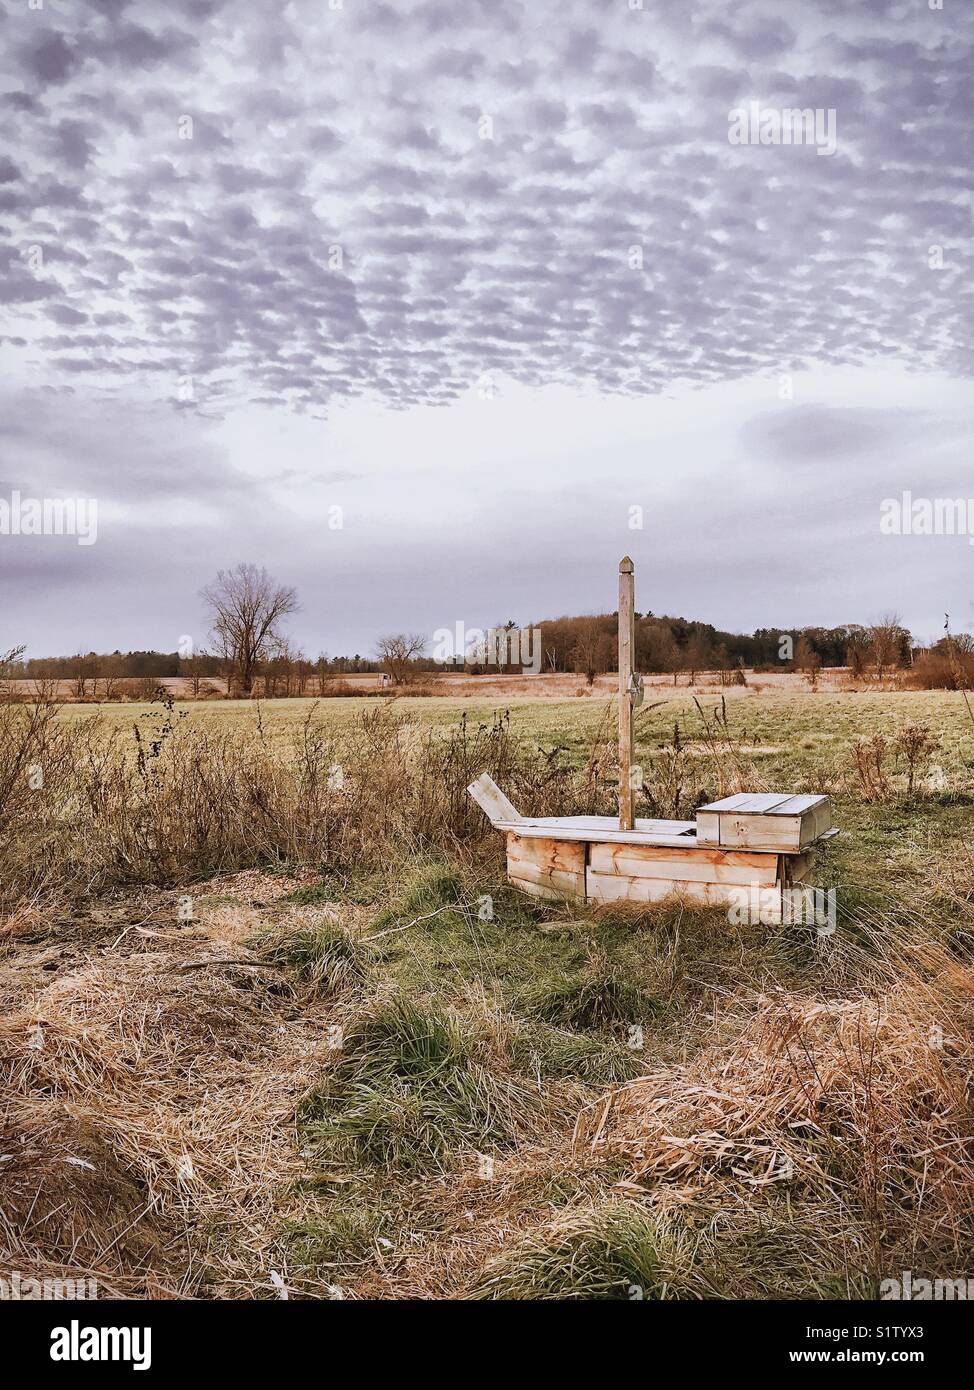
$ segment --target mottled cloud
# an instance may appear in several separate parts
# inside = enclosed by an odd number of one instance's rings
[[[838,6],[821,0],[783,16],[774,4],[567,3],[563,0],[475,5],[303,1],[277,6],[112,1],[35,9],[6,0],[3,86],[8,149],[0,168],[6,296],[33,368],[54,379],[85,377],[119,389],[135,382],[179,403],[217,411],[254,396],[313,411],[362,395],[396,406],[451,401],[494,372],[530,385],[585,383],[603,392],[654,393],[673,382],[715,382],[746,373],[892,361],[965,373],[971,369],[969,256],[972,14],[958,5],[935,11],[909,3]],[[839,148],[829,159],[808,148],[729,145],[728,108],[752,99],[768,106],[835,108]],[[942,247],[943,268],[930,269],[931,247]]]

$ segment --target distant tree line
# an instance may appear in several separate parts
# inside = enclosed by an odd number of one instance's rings
[[[8,662],[0,675],[9,678],[28,679],[39,684],[68,681],[77,698],[101,696],[111,700],[121,682],[125,684],[126,692],[133,681],[151,686],[163,678],[183,678],[198,686],[233,680],[232,667],[225,657],[203,652],[182,656],[177,652],[140,651],[122,652],[117,650],[111,653],[81,652],[68,656],[21,659]],[[376,673],[382,669],[381,662],[358,654],[332,657],[322,654],[312,661],[290,643],[282,642],[262,659],[254,673],[254,684],[267,685],[275,690],[287,688],[294,694],[309,693],[321,683],[347,674]]]
[[[911,635],[893,616],[871,626],[855,625],[758,630],[750,636],[722,631],[704,622],[639,614],[635,626],[637,670],[694,677],[700,671],[732,671],[738,668],[812,671],[816,668],[844,666],[858,677],[869,671],[882,675],[909,665],[915,655]],[[69,681],[77,698],[100,694],[111,699],[117,683],[181,677],[201,687],[215,680],[234,683],[236,667],[232,654],[199,651],[188,655],[150,650],[115,652],[109,653],[81,652],[68,656],[22,659],[8,662],[5,674],[38,681]],[[423,653],[421,639],[414,636],[382,638],[376,656],[319,654],[313,661],[285,637],[277,635],[252,665],[249,681],[267,693],[307,694],[344,675],[387,672],[396,684],[403,683],[408,673],[429,673],[443,668]],[[577,673],[591,678],[617,669],[617,615],[612,613],[541,621],[540,627],[544,671]],[[969,641],[963,636],[950,639],[964,649]],[[467,662],[467,670],[493,670]]]
[[[646,614],[637,616],[635,626],[635,664],[644,673],[686,674],[692,680],[698,671],[731,671],[742,668],[811,671],[825,667],[849,667],[856,677],[873,670],[880,676],[911,663],[914,649],[912,636],[893,614],[870,626],[851,624],[838,627],[762,628],[749,635],[726,632],[702,622]],[[589,679],[617,669],[617,617],[615,613],[584,617],[565,617],[540,623],[545,670],[582,673]]]

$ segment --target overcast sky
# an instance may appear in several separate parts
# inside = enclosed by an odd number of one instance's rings
[[[199,590],[219,568],[254,559],[297,588],[303,608],[290,629],[310,653],[371,652],[378,635],[614,608],[617,559],[629,551],[637,564],[637,608],[700,618],[728,628],[870,620],[894,608],[921,638],[974,625],[974,550],[967,536],[882,536],[879,507],[886,496],[974,497],[971,302],[972,5],[955,0],[809,0],[793,5],[697,0],[303,0],[274,6],[257,0],[0,1],[0,300],[0,498],[97,498],[98,537],[0,535],[0,648],[23,640],[32,655],[146,646],[172,650],[182,634],[206,637]],[[731,144],[729,112],[750,105],[834,112],[835,153],[811,145]]]

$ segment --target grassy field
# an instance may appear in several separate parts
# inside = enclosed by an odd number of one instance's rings
[[[756,755],[785,776],[809,767],[816,752],[825,755],[862,734],[879,732],[889,735],[908,721],[924,721],[942,738],[945,756],[958,759],[965,745],[970,756],[970,735],[974,730],[960,694],[941,691],[901,691],[830,693],[794,693],[769,690],[726,693],[730,716],[743,741],[767,747]],[[273,739],[287,739],[309,719],[338,727],[358,724],[364,712],[390,705],[412,722],[438,728],[449,727],[465,716],[469,722],[489,721],[493,714],[509,710],[516,733],[547,743],[560,742],[582,757],[606,712],[615,710],[614,696],[600,690],[595,696],[559,700],[515,695],[490,699],[437,697],[386,701],[376,697],[320,700],[284,699],[258,704],[246,700],[177,702],[175,708],[201,726],[248,730],[263,716]],[[637,744],[651,747],[670,736],[675,719],[696,721],[695,698],[709,712],[719,705],[722,691],[712,688],[678,689],[651,688],[636,721]],[[156,716],[158,704],[63,705],[61,717],[67,720],[101,720],[110,728],[128,730],[137,720]]]
[[[831,792],[841,833],[822,861],[822,883],[837,888],[838,930],[732,925],[724,913],[668,905],[628,914],[523,899],[504,883],[502,845],[463,795],[468,778],[488,766],[526,813],[611,808],[612,736],[605,700],[346,700],[146,706],[65,706],[34,740],[26,764],[48,767],[43,803],[10,793],[2,829],[7,892],[0,964],[5,1080],[3,1222],[9,1264],[25,1272],[86,1274],[119,1296],[468,1298],[871,1297],[891,1274],[965,1276],[974,1232],[972,964],[974,729],[958,694],[745,692],[719,712],[720,693],[654,690],[637,720],[637,756],[645,765],[648,810],[667,815],[715,795],[724,784]],[[910,795],[901,731],[927,728]]]

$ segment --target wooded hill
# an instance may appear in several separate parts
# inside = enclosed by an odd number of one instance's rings
[[[854,624],[831,628],[760,628],[750,636],[722,631],[707,623],[648,614],[635,617],[635,666],[641,672],[658,673],[740,668],[809,669],[826,666],[850,666],[857,675],[868,666],[892,669],[909,663],[913,649],[913,638],[894,616],[870,627]],[[566,617],[540,622],[545,670],[599,674],[616,668],[616,613],[584,617]]]

